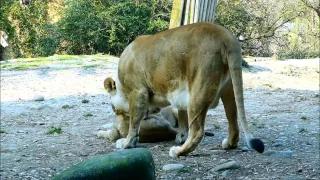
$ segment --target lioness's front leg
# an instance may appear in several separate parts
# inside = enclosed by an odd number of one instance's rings
[[[136,145],[139,139],[139,135],[140,123],[143,118],[145,113],[148,109],[148,92],[145,88],[141,90],[135,90],[130,93],[129,98],[129,109],[130,121],[129,130],[128,134],[126,138],[119,139],[116,143],[117,148],[132,148],[136,147]]]

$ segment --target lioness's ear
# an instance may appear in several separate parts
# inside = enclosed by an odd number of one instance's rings
[[[108,93],[112,94],[115,93],[116,88],[115,81],[110,77],[109,77],[105,79],[104,81],[104,85],[105,89],[109,92]]]

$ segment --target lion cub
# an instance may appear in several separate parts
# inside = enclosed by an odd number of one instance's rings
[[[177,127],[177,110],[176,110],[170,106],[160,109],[154,109],[148,111],[150,112],[146,114],[144,120],[141,121],[140,131],[139,136],[139,142],[143,143],[150,142],[156,142],[174,140],[178,132],[175,128]],[[119,115],[121,116],[117,116],[117,118],[110,129],[106,131],[100,131],[97,133],[98,137],[105,138],[111,141],[115,141],[119,139],[127,137],[128,132],[129,128],[129,117],[123,114]]]

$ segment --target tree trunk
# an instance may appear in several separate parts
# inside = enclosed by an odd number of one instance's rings
[[[174,0],[171,15],[170,24],[169,29],[183,25],[190,24],[198,22],[214,22],[214,17],[217,4],[217,0]]]

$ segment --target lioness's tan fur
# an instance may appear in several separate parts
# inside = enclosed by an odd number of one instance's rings
[[[229,124],[228,129],[228,136],[222,143],[222,148],[232,148],[236,147],[239,139],[239,130],[237,120],[238,116],[247,140],[248,144],[259,152],[263,152],[263,144],[260,140],[254,139],[249,130],[245,116],[243,97],[242,62],[240,45],[237,39],[227,30],[221,26],[209,23],[195,23],[164,31],[152,36],[140,36],[126,47],[120,58],[117,77],[115,81],[109,77],[105,82],[105,86],[108,90],[111,96],[112,105],[116,114],[127,114],[130,118],[129,131],[127,137],[117,141],[117,147],[122,148],[131,148],[136,146],[138,139],[140,123],[145,113],[149,108],[171,106],[178,108],[178,115],[179,133],[177,136],[178,141],[185,141],[182,146],[172,147],[170,150],[170,156],[175,156],[184,155],[194,150],[201,140],[204,134],[204,126],[206,114],[209,108],[216,107],[221,97]]]

